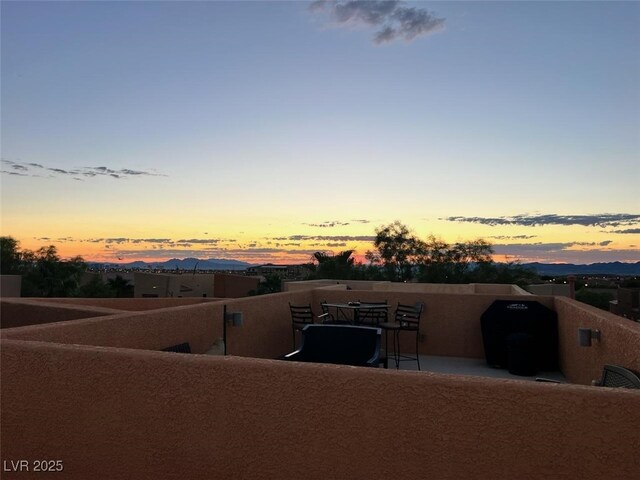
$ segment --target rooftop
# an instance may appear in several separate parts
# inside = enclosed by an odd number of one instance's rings
[[[637,472],[638,426],[640,422],[640,393],[628,390],[591,387],[605,364],[618,364],[640,370],[640,324],[565,298],[528,295],[506,285],[451,286],[330,282],[326,285],[296,284],[283,293],[238,299],[2,299],[2,321],[15,327],[2,329],[2,460],[52,458],[64,461],[65,478],[358,478],[384,476],[422,478],[633,478]],[[318,305],[325,300],[331,302],[387,300],[390,304],[424,302],[427,308],[421,325],[421,373],[408,361],[400,371],[273,360],[292,349],[289,303]],[[539,376],[561,379],[562,384],[536,382],[485,366],[479,316],[495,299],[535,299],[558,314],[560,372],[540,372]],[[577,328],[599,329],[602,341],[588,348],[577,345]],[[226,332],[227,356],[203,355]],[[160,352],[161,348],[188,341],[195,355]],[[224,325],[224,311],[243,314],[240,326]]]

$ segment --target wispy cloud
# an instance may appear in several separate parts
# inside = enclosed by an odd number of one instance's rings
[[[503,253],[507,250],[512,253],[520,251],[533,252],[565,252],[571,250],[589,251],[594,250],[602,251],[596,248],[587,248],[590,247],[606,247],[613,242],[609,240],[599,242],[552,242],[548,243],[540,242],[524,244],[493,244],[496,253]]]
[[[507,240],[526,239],[530,239],[535,238],[538,236],[536,235],[512,235],[514,236],[506,235],[500,235],[496,236],[491,236],[487,238],[489,238],[499,240]]]
[[[477,223],[491,226],[508,225],[534,226],[553,225],[574,225],[608,227],[615,227],[623,225],[632,225],[640,222],[640,214],[622,214],[569,215],[561,215],[553,214],[535,215],[523,214],[510,217],[475,217],[453,216],[439,219],[455,222],[462,222]]]
[[[621,229],[615,230],[605,231],[605,233],[628,234],[640,234],[640,228],[631,228],[627,229]]]
[[[636,248],[626,249],[605,248],[612,242],[605,241],[600,243],[589,242],[545,243],[521,244],[497,244],[493,245],[496,255],[501,255],[518,258],[524,261],[559,262],[591,263],[596,259],[603,262],[610,261],[636,261],[640,256],[640,250]]]
[[[349,222],[331,221],[323,221],[325,222],[317,223],[303,223],[303,225],[309,226],[311,227],[330,228],[338,226],[347,226],[351,224]]]
[[[270,238],[270,240],[285,241],[289,240],[292,241],[336,241],[345,242],[349,241],[362,242],[372,242],[375,240],[375,236],[359,236],[337,235],[333,236],[317,235],[292,235],[285,237],[278,237]]]
[[[440,31],[444,28],[445,20],[422,8],[408,7],[405,2],[394,0],[373,1],[359,0],[340,1],[316,0],[310,4],[309,9],[312,13],[328,17],[329,24],[338,27],[367,27],[376,29],[373,38],[373,42],[378,45],[392,42],[399,39],[410,42],[420,37]]]
[[[223,240],[219,239],[181,239],[176,242],[176,243],[181,244],[217,244]],[[230,242],[235,242],[235,240],[226,240]]]
[[[302,223],[303,225],[311,227],[326,228],[339,227],[344,226],[348,226],[352,224],[368,224],[372,221],[365,219],[353,219],[347,222],[336,220],[330,220],[317,223]]]
[[[68,176],[81,181],[86,178],[90,178],[104,176],[116,179],[123,179],[140,176],[167,176],[152,170],[136,170],[128,168],[116,169],[103,166],[88,166],[71,169],[65,169],[43,165],[39,163],[28,162],[26,163],[13,161],[2,159],[2,163],[12,170],[2,170],[2,174],[36,177],[41,177],[45,176],[55,178]]]

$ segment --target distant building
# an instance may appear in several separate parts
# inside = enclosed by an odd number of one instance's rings
[[[236,298],[248,296],[249,292],[257,287],[259,283],[259,278],[254,278],[242,275],[224,274],[196,274],[190,273],[180,274],[150,273],[134,272],[134,297],[139,298],[201,297],[220,298]]]
[[[625,288],[619,287],[617,291],[617,299],[610,302],[609,308],[610,312],[636,321],[640,321],[640,288]]]
[[[247,275],[256,276],[277,275],[282,278],[291,279],[301,279],[309,273],[308,268],[304,265],[283,265],[265,264],[257,266],[249,267],[246,269]]]

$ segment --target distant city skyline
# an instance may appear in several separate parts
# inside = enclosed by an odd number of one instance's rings
[[[14,236],[26,250],[54,244],[64,258],[79,255],[89,261],[160,261],[175,257],[228,258],[255,263],[303,263],[315,252],[354,249],[359,260],[371,248],[376,228],[399,219],[423,239],[432,234],[450,243],[483,238],[494,244],[496,260],[584,263],[640,260],[640,156],[640,2],[257,2],[1,2],[2,235]]]

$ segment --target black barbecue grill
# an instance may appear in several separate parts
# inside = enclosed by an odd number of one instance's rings
[[[521,301],[497,300],[481,315],[481,324],[486,360],[489,365],[498,368],[508,368],[511,374],[528,376],[534,375],[539,371],[553,371],[558,369],[558,346],[557,313],[536,301]]]

